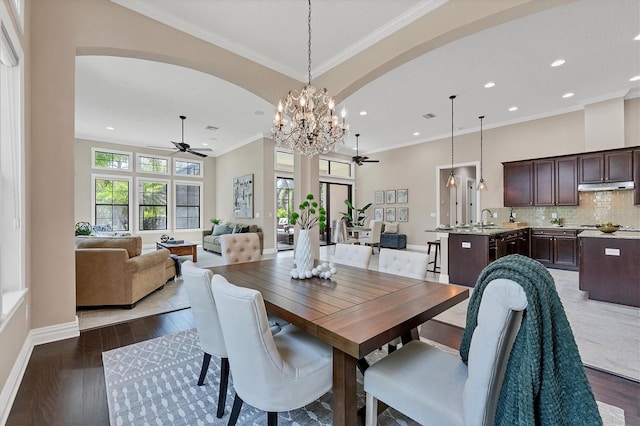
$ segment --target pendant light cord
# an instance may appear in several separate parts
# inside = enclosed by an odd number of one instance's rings
[[[451,102],[451,172],[453,175],[454,161],[454,111],[453,102],[456,97],[457,96],[454,95],[450,96]]]
[[[308,0],[308,8],[309,6],[308,15],[308,85],[311,86],[311,62],[312,64],[311,55],[311,0]]]
[[[484,116],[479,116],[480,122],[480,144],[481,154],[480,169],[480,173],[481,181],[483,178],[483,128],[483,122]]]

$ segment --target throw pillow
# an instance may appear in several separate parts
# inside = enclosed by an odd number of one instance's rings
[[[393,223],[385,222],[384,225],[384,233],[390,234],[394,233],[392,234],[398,233],[398,223]]]
[[[225,225],[214,225],[213,227],[212,234],[213,236],[217,236],[225,234],[227,234],[227,226]]]
[[[245,225],[240,224],[236,224],[233,229],[232,232],[233,234],[245,232],[245,231],[242,230],[245,228]],[[247,228],[248,231],[248,226],[246,226]]]
[[[243,233],[248,233],[250,228],[250,226],[249,225],[246,225],[242,226],[242,227],[240,232]]]

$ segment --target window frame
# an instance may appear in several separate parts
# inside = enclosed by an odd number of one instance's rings
[[[159,233],[165,233],[173,231],[170,226],[172,218],[171,212],[172,198],[172,188],[171,179],[163,179],[141,176],[137,176],[135,179],[135,198],[134,202],[135,206],[135,212],[134,216],[136,225],[135,232],[140,234]],[[140,229],[140,199],[139,186],[141,182],[154,183],[162,183],[166,185],[167,189],[166,212],[167,216],[166,221],[166,229],[160,229],[146,230]]]
[[[172,163],[172,171],[173,176],[178,176],[181,178],[185,178],[204,179],[204,161],[200,160],[195,160],[184,158],[178,157],[174,157]],[[200,168],[200,175],[193,175],[181,174],[177,173],[177,167],[176,162],[181,161],[183,162],[199,164]]]
[[[133,166],[132,162],[135,158],[132,151],[128,151],[114,150],[114,149],[95,147],[91,147],[91,168],[94,170],[98,170],[112,172],[118,172],[129,173],[133,172]],[[129,158],[129,165],[127,169],[115,169],[113,168],[96,166],[96,152],[103,152],[107,153],[127,155]]]
[[[91,173],[91,201],[92,205],[91,218],[92,224],[96,225],[96,202],[95,183],[96,179],[111,180],[121,180],[129,182],[128,207],[128,217],[129,229],[124,231],[117,230],[113,229],[114,232],[128,232],[133,233],[132,228],[132,204],[133,200],[132,187],[133,181],[132,176]]]
[[[145,174],[170,176],[171,172],[172,164],[171,157],[151,154],[148,154],[137,152],[135,154],[135,172],[138,173]],[[165,172],[149,171],[141,170],[140,159],[142,157],[146,158],[163,160],[167,160],[167,171]]]
[[[177,180],[173,180],[173,188],[174,194],[172,206],[173,206],[173,230],[176,232],[186,232],[198,230],[202,230],[204,225],[203,221],[204,211],[204,181],[189,180],[191,181]],[[177,228],[177,221],[178,220],[177,213],[177,207],[178,209],[177,200],[177,185],[185,185],[198,186],[200,187],[199,196],[199,210],[200,208],[199,227],[197,228]]]

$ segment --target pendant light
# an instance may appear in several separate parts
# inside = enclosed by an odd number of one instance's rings
[[[451,168],[450,175],[446,183],[446,187],[453,188],[457,187],[455,175],[454,170],[454,117],[453,102],[456,97],[455,95],[451,95],[449,98],[451,101]]]
[[[478,191],[485,191],[487,190],[487,186],[483,178],[482,165],[483,167],[483,122],[484,116],[479,116],[480,122],[480,176],[480,180],[478,185],[477,188]]]

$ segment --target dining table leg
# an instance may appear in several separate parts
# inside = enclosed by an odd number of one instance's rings
[[[356,365],[357,359],[347,354],[334,347],[333,355],[333,426],[352,426],[358,424],[357,415],[357,396],[356,373]]]

